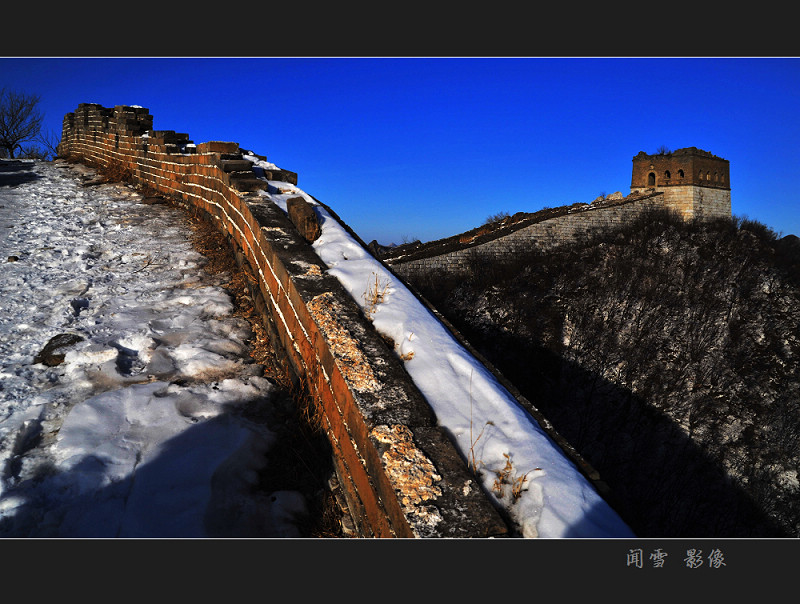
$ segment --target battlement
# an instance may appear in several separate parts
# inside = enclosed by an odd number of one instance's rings
[[[631,193],[663,192],[665,196],[665,204],[681,213],[686,218],[705,218],[731,216],[730,185],[730,170],[729,161],[693,146],[670,152],[650,154],[640,151],[633,159]]]
[[[717,189],[730,190],[730,176],[729,161],[694,147],[688,147],[671,152],[648,155],[642,151],[633,158],[631,189],[643,189],[690,185]]]

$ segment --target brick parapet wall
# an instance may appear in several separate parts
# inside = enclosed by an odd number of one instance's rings
[[[508,528],[491,502],[479,485],[397,358],[338,281],[325,272],[326,267],[280,208],[257,192],[269,184],[257,178],[243,161],[236,143],[216,141],[194,145],[185,134],[152,130],[152,118],[145,108],[118,106],[111,110],[95,104],[81,104],[76,112],[65,115],[59,154],[99,168],[117,171],[136,183],[202,213],[226,235],[243,267],[254,276],[267,327],[277,338],[290,370],[303,382],[313,397],[334,452],[334,464],[358,531],[364,537],[480,537],[508,535]],[[296,174],[280,170],[271,177],[296,183]],[[403,461],[411,461],[417,473],[411,476]]]

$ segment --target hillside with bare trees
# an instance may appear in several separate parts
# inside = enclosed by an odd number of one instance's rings
[[[800,363],[800,255],[797,236],[780,237],[759,222],[738,218],[688,224],[668,213],[656,212],[613,232],[598,233],[591,241],[548,251],[536,251],[501,264],[476,257],[469,278],[418,274],[410,281],[552,421],[558,431],[599,471],[614,493],[615,507],[641,537],[800,537]]]

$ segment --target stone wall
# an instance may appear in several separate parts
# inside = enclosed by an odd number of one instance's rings
[[[471,245],[440,255],[409,260],[387,260],[393,271],[402,276],[429,271],[468,272],[476,261],[511,258],[520,253],[536,247],[543,249],[575,242],[587,237],[597,229],[621,226],[647,211],[668,207],[663,193],[652,193],[647,195],[624,200],[617,204],[607,205],[583,205],[562,215],[524,226],[493,240],[476,245]]]
[[[686,219],[697,218],[701,219],[731,217],[731,195],[729,190],[692,186],[672,186],[660,189],[664,196],[665,204],[677,211]]]
[[[226,235],[243,269],[253,275],[255,293],[267,327],[273,335],[291,372],[304,383],[316,404],[333,449],[335,467],[359,534],[372,537],[481,537],[507,534],[509,529],[482,490],[468,487],[476,482],[429,407],[395,356],[338,281],[327,273],[324,265],[284,212],[257,191],[275,181],[296,183],[297,174],[279,169],[256,178],[252,163],[245,159],[237,143],[214,141],[196,144],[185,134],[152,130],[153,118],[145,108],[122,106],[106,108],[96,104],[83,104],[64,118],[59,155],[114,172],[179,204],[197,210]],[[417,470],[412,476],[406,468],[406,460]]]
[[[502,260],[534,248],[545,249],[586,239],[590,234],[599,230],[622,226],[645,212],[660,209],[672,210],[685,219],[713,219],[731,217],[731,195],[729,189],[690,185],[672,185],[642,190],[636,187],[627,198],[618,193],[619,199],[608,202],[600,199],[590,204],[578,204],[553,211],[549,218],[521,220],[519,226],[506,229],[487,241],[486,237],[474,243],[466,243],[457,249],[449,249],[442,253],[436,253],[437,242],[422,245],[420,250],[407,254],[390,251],[385,260],[398,275],[407,277],[421,272],[440,271],[463,273],[470,271],[476,262]],[[425,254],[426,247],[432,251]]]

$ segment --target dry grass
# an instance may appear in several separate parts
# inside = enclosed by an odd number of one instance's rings
[[[493,484],[492,491],[501,499],[504,495],[505,487],[509,482],[509,478],[513,468],[509,454],[503,454],[506,459],[506,463],[504,468],[495,472],[496,476]]]
[[[510,485],[511,489],[512,502],[516,502],[526,489],[527,478],[530,473],[541,469],[536,468],[521,475],[517,474],[512,475],[514,469],[510,453],[503,453],[506,460],[505,466],[501,469],[494,471],[495,477],[492,487],[492,492],[501,500],[505,495],[506,486]],[[494,425],[492,421],[487,421],[484,425],[477,437],[473,437],[473,424],[472,409],[473,405],[472,394],[472,373],[470,379],[470,439],[471,443],[468,464],[470,470],[479,475],[478,465],[485,466],[485,462],[476,460],[475,447],[482,437],[487,426]]]
[[[500,470],[495,471],[496,477],[492,486],[492,490],[498,498],[504,498],[506,486],[510,486],[511,490],[512,502],[516,502],[521,496],[526,489],[527,476],[532,472],[541,469],[536,468],[521,475],[515,474],[512,476],[514,469],[510,454],[504,453],[506,460],[505,466]]]
[[[103,184],[123,182],[124,183],[128,183],[132,182],[133,174],[130,169],[119,162],[110,162],[107,166],[103,166],[96,168],[98,178],[92,182],[95,184]]]
[[[479,473],[478,468],[478,463],[480,463],[480,465],[484,465],[482,461],[480,462],[476,461],[474,448],[483,435],[483,434],[487,425],[493,425],[491,421],[487,421],[484,425],[477,437],[473,439],[473,432],[472,419],[470,422],[470,442],[471,440],[470,453],[469,468],[477,474]]]
[[[487,425],[494,425],[490,420],[485,423],[477,437],[473,437],[473,415],[472,378],[473,374],[471,371],[470,378],[470,386],[469,390],[470,398],[470,444],[471,442],[470,451],[469,468],[477,475],[479,474],[478,467],[478,463],[475,458],[475,446],[482,437]]]
[[[412,350],[405,353],[399,353],[399,357],[404,361],[409,361],[414,357],[415,353],[413,350]]]
[[[374,282],[370,280],[364,293],[363,298],[365,302],[365,307],[364,311],[369,319],[377,311],[377,306],[385,301],[388,290],[390,284],[388,280],[380,282],[378,273],[373,272]]]
[[[255,279],[247,272],[239,268],[227,241],[223,235],[205,220],[195,215],[190,215],[188,218],[192,233],[191,240],[193,247],[206,258],[205,271],[213,275],[227,275],[228,279],[222,286],[230,293],[234,306],[234,315],[247,320],[254,335],[250,343],[251,347],[250,356],[258,363],[264,366],[268,376],[284,387],[290,388],[291,384],[288,369],[278,361],[272,343],[262,322],[262,318],[250,294],[249,284],[255,283]]]
[[[266,485],[281,484],[306,494],[310,513],[301,530],[305,536],[317,538],[343,538],[341,524],[342,512],[333,492],[324,486],[331,469],[331,450],[325,434],[324,419],[305,381],[296,379],[286,365],[278,360],[261,315],[256,308],[248,284],[254,282],[254,277],[238,266],[226,238],[202,217],[189,213],[188,218],[191,229],[191,241],[196,250],[206,258],[205,271],[215,275],[225,275],[227,280],[222,286],[230,293],[234,306],[234,315],[248,320],[253,334],[250,356],[264,368],[264,375],[282,387],[293,401],[292,405],[284,411],[272,410],[268,413],[279,413],[280,425],[275,428],[280,434],[281,445],[271,448],[270,462],[263,472],[263,479]]]

